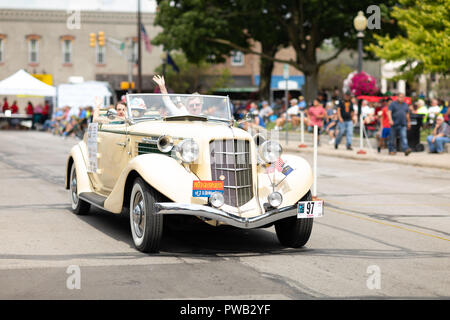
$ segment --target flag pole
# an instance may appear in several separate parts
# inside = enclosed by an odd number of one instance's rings
[[[142,92],[142,66],[141,45],[141,2],[142,1],[138,0],[137,5],[138,5],[137,12],[137,17],[138,23],[137,21],[138,27],[138,52],[137,63],[138,71],[137,92],[140,93]]]

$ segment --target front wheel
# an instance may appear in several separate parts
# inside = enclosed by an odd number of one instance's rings
[[[75,163],[73,163],[71,167],[70,176],[70,190],[71,204],[73,212],[78,215],[85,215],[89,213],[90,208],[90,204],[87,202],[79,198],[77,190],[78,188],[78,182],[76,172]]]
[[[140,178],[136,178],[131,191],[130,202],[130,222],[133,241],[135,246],[139,251],[147,253],[154,252],[159,252],[160,244],[163,228],[163,216],[161,215],[154,214],[154,203],[157,202],[157,194],[145,181]]]
[[[312,230],[313,222],[313,218],[305,218],[299,219],[295,216],[287,218],[275,222],[275,228],[277,236],[279,240],[282,245],[287,247],[298,248],[304,246],[308,241]],[[308,193],[299,201],[312,201],[312,196],[309,190]]]

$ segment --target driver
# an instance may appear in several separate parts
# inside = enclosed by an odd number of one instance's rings
[[[182,103],[178,103],[178,107],[174,104],[168,95],[167,89],[165,85],[165,81],[163,76],[156,75],[152,78],[158,85],[163,96],[163,101],[166,107],[172,115],[186,115],[190,114],[194,115],[198,115],[201,113],[203,106],[203,100],[198,93],[194,93],[192,97],[187,98],[187,102],[185,107]]]
[[[195,115],[200,115],[202,111],[203,107],[203,100],[199,94],[198,93],[194,93],[192,96],[187,98],[187,109],[190,114]]]

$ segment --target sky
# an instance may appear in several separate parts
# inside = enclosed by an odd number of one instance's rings
[[[13,0],[15,1],[7,0],[0,0],[0,9],[40,9],[63,10],[75,10],[112,11],[133,12],[137,12],[137,0]],[[141,0],[141,12],[155,12],[156,6],[156,0]]]

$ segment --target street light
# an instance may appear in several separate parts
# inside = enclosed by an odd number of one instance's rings
[[[353,21],[355,29],[359,32],[357,33],[358,43],[358,64],[357,69],[359,74],[362,70],[362,63],[363,45],[362,40],[364,36],[364,35],[363,31],[366,29],[367,25],[367,20],[362,11],[359,11],[357,16],[355,17]]]

